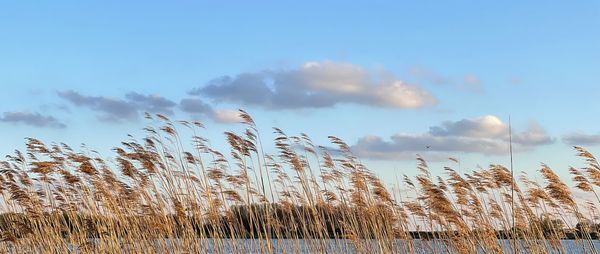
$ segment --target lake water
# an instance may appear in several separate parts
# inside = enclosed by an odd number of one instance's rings
[[[362,253],[361,250],[357,249],[353,241],[345,239],[317,239],[279,240],[275,239],[271,240],[271,250],[266,249],[267,244],[265,240],[248,239],[244,239],[233,241],[228,239],[220,240],[207,239],[199,241],[206,253],[313,253]],[[413,249],[412,253],[448,253],[448,249],[445,242],[440,240],[413,240]],[[581,241],[571,240],[562,240],[563,249],[552,249],[549,242],[544,243],[549,247],[544,250],[551,253],[592,253],[589,242],[585,243]],[[371,240],[363,240],[363,246],[370,246],[365,252],[370,253],[381,253],[377,241]],[[392,252],[397,253],[410,253],[408,245],[405,240],[397,240],[395,244],[397,248]],[[508,240],[499,240],[504,252],[507,253],[513,253],[512,248],[512,242]],[[600,241],[594,239],[593,244],[595,249],[600,253]],[[522,247],[518,253],[531,253],[531,250]],[[478,253],[486,253],[483,249]]]
[[[267,248],[268,245],[266,240],[249,239],[240,239],[236,240],[224,239],[203,239],[198,241],[198,245],[201,253],[296,253],[383,253],[387,252],[400,253],[453,253],[452,248],[448,248],[445,242],[441,240],[415,240],[411,241],[413,245],[411,250],[408,243],[404,240],[398,240],[395,242],[387,243],[387,246],[394,246],[394,250],[379,251],[381,250],[377,241],[371,240],[362,240],[362,247],[367,246],[367,249],[357,249],[353,241],[345,239],[326,239],[270,240],[270,249]],[[546,243],[548,247],[541,252],[544,253],[550,250],[550,253],[592,253],[590,244],[574,240],[562,240],[563,249],[551,249],[549,243]],[[153,243],[143,243],[137,242],[138,247],[143,246],[148,252],[157,253],[163,253],[165,241]],[[505,254],[506,253],[512,253],[512,243],[507,240],[499,240]],[[171,248],[176,241],[167,241],[171,253],[192,253]],[[600,242],[594,239],[593,244],[595,249],[600,253]],[[9,248],[11,253],[22,253],[23,250]],[[528,250],[522,247],[519,253],[530,253],[534,250]],[[73,247],[69,252],[80,253],[77,247]],[[122,253],[128,253],[134,250],[129,250],[125,245]],[[481,249],[478,253],[486,253],[485,249]],[[45,249],[40,246],[40,250]]]
[[[342,239],[340,240],[272,240],[272,253],[304,253],[314,253],[318,250],[322,250],[327,253],[361,253],[355,246],[351,240]],[[247,248],[241,249],[235,249],[230,240],[223,241],[224,245],[217,249],[212,240],[207,240],[205,246],[210,247],[206,250],[211,253],[261,253],[261,247],[266,245],[263,240],[244,239],[242,240]],[[412,240],[414,253],[447,253],[446,242],[439,240]],[[544,243],[549,247],[545,249],[550,251],[550,253],[593,253],[588,241],[586,244],[581,241],[571,240],[562,240],[563,249],[552,249],[549,242]],[[396,242],[397,248],[394,253],[410,253],[408,246],[404,240],[399,240]],[[504,252],[507,253],[513,253],[512,248],[512,242],[508,240],[499,240]],[[367,251],[373,253],[379,253],[378,243],[375,241],[362,240],[371,247]],[[593,244],[595,249],[600,253],[600,241],[594,239]],[[531,250],[522,248],[518,253],[531,253]],[[479,253],[486,253],[482,249]]]

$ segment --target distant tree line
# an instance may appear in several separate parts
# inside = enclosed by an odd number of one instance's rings
[[[96,238],[109,232],[103,232],[103,224],[122,225],[126,233],[128,227],[135,225],[136,230],[146,230],[150,232],[155,232],[154,237],[160,237],[172,233],[183,236],[190,233],[202,238],[230,238],[234,231],[237,238],[350,238],[345,230],[349,223],[357,223],[363,225],[364,235],[373,235],[383,228],[375,228],[371,225],[389,225],[393,229],[389,233],[401,238],[408,236],[414,239],[435,239],[459,236],[459,232],[437,231],[411,231],[403,233],[399,230],[393,228],[395,217],[385,213],[392,211],[378,208],[377,213],[364,216],[365,211],[360,209],[341,206],[319,206],[311,207],[295,205],[285,207],[279,204],[257,204],[249,206],[234,206],[225,214],[217,218],[207,219],[203,217],[187,216],[183,217],[175,214],[164,216],[152,215],[123,217],[119,218],[93,215],[66,213],[45,213],[39,216],[58,218],[61,223],[53,226],[64,235],[79,233],[89,238]],[[592,239],[599,239],[600,233],[600,225],[584,219],[573,228],[567,228],[562,220],[543,214],[538,221],[532,222],[538,224],[509,230],[497,230],[495,233],[498,239],[509,239],[514,232],[518,236],[526,233],[534,226],[539,227],[546,237],[558,237],[564,239],[575,239],[589,236]],[[0,215],[0,235],[4,238],[21,238],[26,237],[36,225],[36,218],[20,213],[5,213]],[[319,220],[319,223],[306,223],[304,222]],[[184,232],[191,228],[193,232]],[[163,226],[172,224],[171,228]]]

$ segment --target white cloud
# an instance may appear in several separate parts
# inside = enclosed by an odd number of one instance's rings
[[[214,110],[212,116],[215,121],[221,123],[239,123],[243,121],[243,120],[240,116],[240,112],[232,110],[216,110],[215,112]]]
[[[429,133],[436,136],[460,136],[480,138],[495,138],[503,136],[508,133],[508,125],[503,122],[502,120],[495,116],[491,115],[486,115],[486,116],[470,119],[465,119],[453,122],[451,121],[444,122],[441,126],[436,126],[430,127]]]

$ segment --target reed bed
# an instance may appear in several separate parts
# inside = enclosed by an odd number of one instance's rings
[[[25,152],[16,151],[0,163],[0,253],[347,253],[509,253],[513,251],[531,253],[570,252],[574,246],[564,246],[562,239],[572,238],[579,252],[598,253],[593,243],[598,236],[596,223],[598,197],[595,189],[600,187],[600,165],[592,154],[580,147],[575,148],[578,156],[585,160],[586,167],[569,169],[577,190],[591,194],[596,200],[586,202],[573,197],[572,189],[547,165],[541,165],[539,173],[544,181],[538,183],[523,173],[514,180],[509,169],[498,164],[461,174],[452,168],[458,161],[450,157],[443,176],[433,176],[425,160],[418,157],[417,176],[404,176],[392,192],[385,182],[353,155],[348,145],[338,138],[329,136],[333,149],[314,145],[307,135],[289,136],[275,127],[275,154],[264,154],[261,138],[252,117],[240,109],[246,131],[239,133],[225,132],[230,151],[214,150],[207,139],[198,135],[204,127],[200,122],[173,121],[162,115],[145,115],[154,124],[144,129],[148,136],[141,139],[130,139],[114,149],[113,159],[104,159],[97,152],[83,148],[76,150],[63,143],[47,145],[38,139],[28,138]]]

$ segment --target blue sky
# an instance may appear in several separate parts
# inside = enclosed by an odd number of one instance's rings
[[[92,2],[24,1],[0,4],[0,141],[0,152],[6,154],[23,147],[24,137],[37,137],[49,142],[84,143],[106,153],[130,133],[140,135],[145,122],[138,116],[144,111],[167,113],[177,119],[201,119],[209,127],[206,134],[218,148],[225,149],[222,131],[241,128],[233,124],[229,111],[242,107],[254,116],[264,134],[265,144],[272,139],[270,127],[280,127],[290,134],[308,133],[318,144],[327,144],[327,135],[335,135],[346,140],[368,164],[382,176],[414,173],[416,152],[432,160],[433,167],[439,169],[448,162],[434,162],[448,156],[460,157],[463,171],[493,163],[506,164],[506,125],[510,114],[517,139],[516,169],[532,172],[544,161],[567,176],[567,165],[581,165],[570,146],[577,143],[600,155],[600,108],[596,102],[600,91],[600,31],[600,2],[526,1],[451,1],[405,1],[349,3],[345,1],[285,2],[249,2],[203,3],[199,1],[104,1]]]

